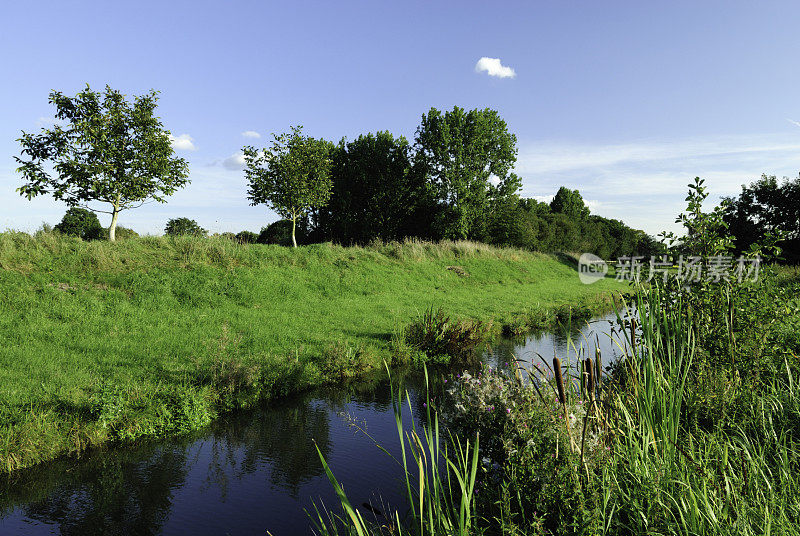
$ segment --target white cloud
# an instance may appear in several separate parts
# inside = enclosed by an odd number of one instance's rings
[[[252,130],[248,130],[241,133],[242,136],[246,138],[261,138],[261,134],[257,132]]]
[[[169,137],[173,149],[178,150],[189,151],[193,151],[198,150],[194,144],[194,139],[188,134],[184,133],[176,137],[170,134]]]
[[[501,64],[501,60],[497,58],[481,57],[475,65],[475,71],[479,73],[485,72],[490,76],[502,78],[514,78],[516,74],[513,68]]]
[[[222,166],[228,170],[235,171],[244,169],[245,163],[244,154],[240,152],[232,155],[226,158],[222,162]]]
[[[793,124],[799,127],[800,127],[800,121],[796,121],[791,119],[788,119],[786,120]]]

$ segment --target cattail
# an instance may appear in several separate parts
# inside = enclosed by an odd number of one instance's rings
[[[632,353],[634,357],[636,354],[636,320],[632,318],[631,321],[631,339]]]
[[[565,392],[560,359],[554,356],[553,361],[553,368],[555,375],[558,393],[559,401],[561,404],[565,404],[566,402]]]
[[[602,360],[600,348],[596,346],[596,369],[595,382],[598,387],[601,383],[602,377]]]
[[[585,361],[585,368],[588,372],[587,375],[586,388],[590,399],[594,401],[595,387],[595,381],[594,366],[593,362],[591,358],[587,358]]]

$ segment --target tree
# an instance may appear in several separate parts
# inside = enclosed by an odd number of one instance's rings
[[[26,182],[17,191],[29,199],[42,194],[50,194],[72,207],[79,206],[86,208],[88,203],[97,202],[111,204],[110,210],[91,210],[110,214],[109,239],[115,241],[118,216],[121,211],[136,208],[151,199],[160,202],[188,183],[188,167],[185,160],[173,156],[169,133],[154,114],[158,93],[153,90],[128,102],[122,93],[107,86],[104,93],[93,92],[88,85],[73,98],[53,90],[48,101],[56,106],[56,118],[65,124],[57,124],[51,129],[44,129],[38,134],[23,133],[19,140],[24,158],[15,157],[20,166],[17,170]],[[48,162],[55,172],[50,173],[44,167]]]
[[[424,115],[416,133],[417,160],[414,165],[420,166],[437,197],[440,207],[437,225],[443,237],[452,239],[471,238],[485,234],[485,227],[493,202],[515,195],[521,186],[520,179],[510,171],[517,159],[516,137],[508,131],[507,126],[496,111],[490,109],[465,111],[455,106],[452,111],[442,113],[434,108]]]
[[[67,210],[60,223],[53,228],[59,232],[66,235],[79,237],[85,240],[96,240],[103,236],[103,229],[95,213],[86,209],[76,207],[72,207]]]
[[[578,190],[571,190],[563,185],[558,191],[550,205],[552,212],[564,214],[569,217],[578,220],[588,217],[590,212]]]
[[[308,214],[310,210],[324,206],[331,195],[332,182],[330,178],[331,152],[334,146],[325,140],[308,137],[302,134],[302,126],[292,127],[291,133],[274,134],[271,147],[259,150],[249,145],[243,148],[245,163],[245,174],[249,184],[248,195],[251,205],[266,204],[284,218],[292,221],[292,245],[297,248],[296,231],[298,219]]]
[[[332,154],[331,178],[333,183],[331,198],[325,207],[318,210],[314,216],[316,232],[321,240],[330,240],[345,244],[366,243],[376,238],[386,241],[400,239],[410,236],[426,236],[430,233],[425,215],[430,213],[424,176],[412,169],[409,144],[404,137],[395,138],[391,133],[385,131],[361,136],[352,142],[341,141]]]
[[[736,253],[741,254],[749,249],[753,245],[764,241],[768,232],[781,237],[778,246],[782,248],[785,262],[795,264],[800,262],[800,177],[793,180],[785,178],[781,182],[774,176],[763,175],[760,179],[747,186],[743,185],[741,194],[737,197],[727,197],[723,199],[724,213],[723,217],[734,240]]]
[[[251,244],[256,243],[259,235],[258,234],[248,230],[243,230],[235,235],[235,240],[242,244]]]
[[[165,228],[165,234],[168,236],[179,236],[183,235],[200,236],[205,236],[208,232],[199,225],[196,221],[185,217],[170,219]]]

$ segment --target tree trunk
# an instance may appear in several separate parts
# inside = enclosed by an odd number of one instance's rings
[[[296,213],[292,213],[292,239],[293,247],[297,249],[296,232]]]
[[[119,206],[120,196],[118,195],[115,202],[113,204],[112,220],[109,229],[109,241],[113,242],[116,240],[115,233],[116,228],[119,214]]]

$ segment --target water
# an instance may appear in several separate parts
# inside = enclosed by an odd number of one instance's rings
[[[372,381],[344,387],[319,389],[277,404],[225,417],[197,435],[166,440],[138,442],[132,446],[95,451],[77,460],[63,459],[20,472],[0,483],[0,534],[129,535],[147,534],[240,535],[276,535],[309,534],[312,525],[306,511],[313,513],[314,504],[339,505],[320,463],[315,445],[319,448],[355,506],[366,502],[402,506],[404,493],[399,466],[353,425],[361,426],[377,442],[396,455],[399,447],[388,381]],[[501,369],[512,365],[514,356],[535,363],[541,358],[575,356],[575,345],[585,347],[586,356],[594,356],[595,343],[599,345],[607,364],[618,350],[610,339],[612,315],[592,322],[575,331],[536,334],[519,341],[504,340],[487,349],[484,360]],[[420,378],[406,378],[416,420],[423,415]],[[405,409],[404,426],[409,428],[411,412]]]

